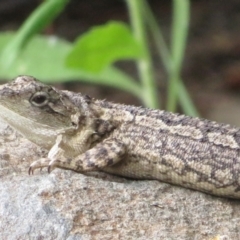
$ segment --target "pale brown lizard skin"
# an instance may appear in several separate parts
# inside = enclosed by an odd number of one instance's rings
[[[36,168],[48,167],[49,173],[55,168],[60,168],[72,170],[82,173],[90,171],[102,171],[116,175],[138,179],[154,179],[209,193],[215,195],[230,198],[240,198],[240,129],[210,121],[162,111],[111,103],[106,101],[96,100],[88,96],[67,91],[61,91],[46,85],[29,76],[19,76],[13,82],[0,86],[0,117],[28,139],[36,144],[49,150],[48,156],[37,160],[31,164],[29,171],[30,175]]]

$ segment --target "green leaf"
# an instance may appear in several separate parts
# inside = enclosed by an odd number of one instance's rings
[[[15,61],[11,64],[10,68],[6,68],[5,65],[0,64],[0,79],[11,79],[19,75],[31,75],[45,82],[65,82],[71,80],[79,80],[93,83],[102,84],[118,88],[129,92],[140,98],[142,94],[140,86],[129,76],[123,72],[113,67],[109,67],[97,74],[86,72],[81,70],[69,69],[65,66],[65,58],[71,49],[72,45],[68,42],[55,37],[35,36],[21,52]],[[0,33],[0,56],[6,44],[14,38],[16,34],[10,33]]]
[[[10,68],[11,65],[17,57],[23,48],[35,34],[41,30],[51,22],[64,8],[68,2],[68,0],[49,0],[44,2],[38,6],[21,26],[15,35],[15,37],[9,41],[6,45],[4,49],[1,53],[2,57],[0,60],[0,64]]]
[[[0,66],[0,78],[11,78],[22,74],[29,75],[33,75],[39,78],[58,79],[64,79],[68,74],[64,65],[64,60],[67,54],[71,48],[71,44],[56,37],[49,37],[37,36],[32,38],[29,42],[27,46],[20,52],[18,57],[14,60],[10,67],[5,67],[5,65],[1,64],[4,60],[4,55],[1,54],[4,50],[6,45],[15,38],[15,33],[2,33],[0,36],[0,52],[1,59]]]
[[[84,34],[79,38],[77,40],[72,50],[69,54],[66,60],[66,65],[72,68],[85,70],[91,72],[99,72],[107,66],[116,61],[124,59],[136,59],[140,58],[144,54],[138,43],[132,34],[129,28],[126,24],[118,22],[112,21],[104,25],[96,27],[94,27],[88,32]]]

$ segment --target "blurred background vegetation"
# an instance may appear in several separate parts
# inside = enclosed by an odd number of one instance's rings
[[[240,126],[239,92],[240,82],[240,32],[240,4],[238,0],[223,1],[215,0],[171,0],[93,0],[89,1],[73,0],[1,0],[0,5],[0,80],[5,81],[9,80],[20,74],[32,75],[44,82],[57,84],[59,88],[64,88],[85,93],[97,98],[104,98],[111,101],[176,111],[195,116],[199,115],[222,122],[227,122]]]

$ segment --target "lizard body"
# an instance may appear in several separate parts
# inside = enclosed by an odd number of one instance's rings
[[[10,125],[31,141],[49,150],[48,156],[32,163],[29,169],[30,175],[36,168],[48,167],[49,173],[56,167],[73,170],[82,173],[90,171],[102,171],[116,175],[138,179],[155,179],[220,196],[232,198],[240,198],[240,129],[210,121],[162,111],[111,103],[106,101],[96,100],[85,95],[66,91],[61,91],[41,83],[32,77],[26,76],[19,76],[13,82],[0,86],[0,116]]]

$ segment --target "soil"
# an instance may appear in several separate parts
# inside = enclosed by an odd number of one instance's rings
[[[191,0],[191,16],[190,27],[182,75],[185,84],[194,102],[202,117],[208,118],[214,120],[240,126],[240,110],[239,106],[240,100],[240,12],[240,0],[234,0],[224,1],[220,0]],[[47,34],[51,33],[72,41],[82,33],[88,30],[91,26],[103,24],[110,20],[119,20],[128,22],[128,13],[124,1],[120,0],[96,0],[86,1],[72,0],[66,9],[46,31]],[[2,0],[0,3],[0,31],[12,30],[16,30],[31,12],[42,1],[36,0]],[[98,86],[74,81],[70,84],[65,85],[70,89],[78,90],[97,98],[104,98],[111,101],[129,104],[141,105],[140,101],[129,94],[116,89],[104,86]],[[164,32],[166,39],[170,39],[171,13],[171,1],[163,0],[153,0],[149,1],[156,16]],[[153,47],[153,55],[156,78],[158,82],[159,93],[165,96],[166,90],[166,83],[167,77],[161,63],[157,60],[155,52]],[[117,65],[137,78],[136,67],[130,62],[125,62]]]

